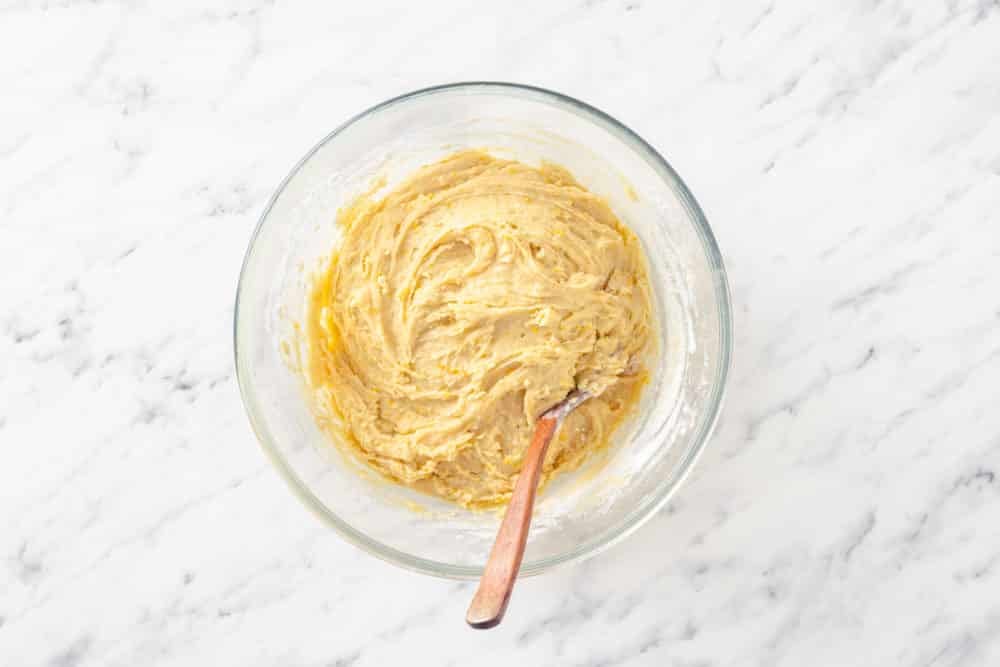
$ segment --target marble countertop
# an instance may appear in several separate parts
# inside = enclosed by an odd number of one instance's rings
[[[642,0],[512,3],[224,3],[83,2],[56,0],[4,3],[0,15],[0,464],[0,665],[276,665],[296,667],[427,665],[825,665],[1000,665],[1000,6],[995,0],[937,2],[657,2]],[[297,159],[330,129],[375,102],[426,85],[468,79],[510,80],[549,87],[587,101],[626,122],[664,153],[691,186],[714,226],[730,272],[736,319],[735,360],[724,417],[695,474],[668,507],[628,540],[590,561],[521,582],[504,625],[486,634],[466,629],[462,619],[473,585],[423,577],[383,564],[345,543],[301,507],[255,444],[234,383],[231,336],[235,282],[249,235],[270,194]]]

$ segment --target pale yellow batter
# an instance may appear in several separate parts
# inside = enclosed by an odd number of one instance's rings
[[[362,196],[338,213],[344,237],[313,289],[307,327],[309,355],[308,378],[320,424],[336,440],[355,448],[373,467],[393,479],[473,508],[507,501],[538,416],[577,386],[599,395],[578,408],[566,422],[548,452],[543,478],[578,466],[590,452],[603,446],[637,400],[647,374],[622,375],[632,357],[641,361],[649,345],[651,324],[650,290],[641,245],[603,200],[580,186],[566,170],[549,164],[538,168],[467,150],[425,167],[383,197]]]

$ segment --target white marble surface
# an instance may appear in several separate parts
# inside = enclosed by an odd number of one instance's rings
[[[85,2],[3,2],[0,20],[0,665],[273,665],[311,667],[389,665],[894,665],[936,667],[1000,664],[1000,5],[996,2],[609,1],[506,3],[232,3],[205,10],[201,3]],[[274,187],[309,146],[352,114],[387,97],[426,85],[462,79],[514,80],[549,87],[589,101],[637,129],[677,167],[707,210],[729,265],[737,320],[736,359],[724,419],[696,474],[666,510],[624,543],[585,564],[522,582],[505,625],[487,634],[470,631],[461,622],[472,586],[414,575],[373,559],[343,542],[302,508],[268,464],[248,428],[232,373],[231,324],[236,276],[251,229]]]

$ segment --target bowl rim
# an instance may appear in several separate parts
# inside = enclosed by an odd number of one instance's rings
[[[464,580],[481,577],[483,567],[456,565],[409,554],[369,536],[335,514],[308,488],[278,451],[257,407],[257,397],[241,362],[240,345],[240,304],[247,270],[259,235],[275,203],[298,172],[321,148],[355,123],[388,108],[419,98],[455,91],[511,95],[551,105],[575,114],[609,132],[631,148],[673,189],[693,222],[711,267],[719,320],[719,361],[706,410],[696,431],[694,444],[684,455],[672,480],[629,511],[617,526],[558,555],[523,563],[519,576],[535,575],[559,566],[596,556],[620,542],[644,524],[663,507],[683,484],[702,453],[718,422],[725,395],[732,356],[732,311],[730,290],[720,249],[702,209],[686,184],[663,156],[638,134],[612,116],[576,98],[541,87],[503,81],[467,81],[443,84],[419,89],[388,99],[353,116],[322,138],[295,164],[270,197],[251,235],[240,271],[234,306],[233,340],[236,375],[242,401],[256,438],[272,463],[300,501],[349,542],[379,559],[410,570],[439,577]]]

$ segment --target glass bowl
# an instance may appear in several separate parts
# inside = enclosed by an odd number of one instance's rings
[[[719,413],[731,355],[731,306],[720,252],[700,207],[675,171],[648,143],[610,116],[577,100],[540,88],[500,83],[460,83],[421,90],[386,101],[358,115],[328,135],[291,170],[267,206],[252,237],[239,280],[235,318],[235,352],[239,386],[252,426],[270,459],[303,502],[346,539],[374,555],[401,566],[436,576],[472,578],[480,575],[501,517],[501,511],[470,511],[379,478],[350,452],[333,444],[316,426],[297,364],[302,343],[297,324],[303,320],[309,279],[333,249],[339,233],[335,220],[336,210],[368,187],[376,175],[386,176],[390,186],[417,168],[462,148],[485,148],[494,154],[536,164],[545,159],[568,168],[585,187],[606,198],[619,217],[637,233],[647,254],[658,326],[658,349],[649,367],[651,378],[635,415],[618,431],[612,445],[575,472],[559,475],[539,496],[521,574],[530,575],[598,553],[636,529],[666,502],[689,472],[709,438]]]

